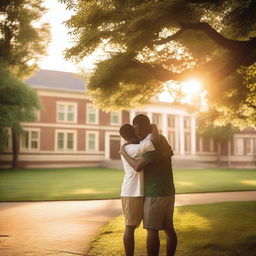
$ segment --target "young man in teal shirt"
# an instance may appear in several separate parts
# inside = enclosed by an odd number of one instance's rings
[[[173,154],[172,148],[168,143],[164,136],[160,135],[158,141],[154,143],[155,151],[148,152],[142,155],[142,158],[138,160],[133,159],[128,155],[122,146],[121,153],[128,163],[138,172],[144,169],[144,178],[145,196],[143,220],[144,229],[147,229],[147,248],[148,256],[158,256],[160,243],[159,238],[159,230],[164,230],[166,235],[166,256],[174,256],[177,244],[177,238],[173,223],[173,215],[175,196],[175,189],[173,181],[171,158]],[[136,134],[141,141],[149,139],[149,135],[151,131],[150,121],[147,116],[140,114],[133,119],[133,125]]]

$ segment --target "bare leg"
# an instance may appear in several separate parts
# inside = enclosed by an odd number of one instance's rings
[[[159,248],[160,244],[159,237],[159,232],[160,231],[156,230],[147,229],[147,255],[150,256],[158,256],[159,254]]]
[[[126,226],[124,234],[123,239],[126,255],[127,256],[133,256],[134,254],[134,233],[136,226]]]
[[[166,256],[174,256],[175,254],[176,249],[177,245],[177,237],[176,233],[174,229],[174,227],[169,227],[171,228],[168,228],[164,230],[166,235]]]

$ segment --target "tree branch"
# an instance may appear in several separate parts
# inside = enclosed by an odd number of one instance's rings
[[[131,63],[133,65],[146,70],[147,71],[158,80],[164,82],[170,80],[180,80],[180,74],[178,73],[174,73],[164,68],[160,65],[154,65],[146,63],[143,63],[135,59],[133,59]]]
[[[217,70],[213,72],[206,74],[206,72],[200,72],[200,69],[196,68],[196,69],[187,70],[181,73],[175,73],[168,70],[164,68],[160,65],[153,65],[146,63],[142,63],[137,60],[133,59],[132,62],[133,65],[144,69],[152,75],[156,79],[162,82],[165,82],[169,80],[183,81],[187,79],[192,76],[199,76],[207,83],[211,83],[213,84],[218,82],[222,80],[227,77],[240,67],[242,65],[243,65],[246,60],[248,56],[248,52],[244,53],[246,54],[236,54],[233,59]]]
[[[183,29],[182,27],[179,31],[172,35],[167,37],[160,40],[158,40],[154,43],[157,45],[159,45],[167,43],[172,40],[174,40],[180,37],[185,31],[184,27]]]
[[[212,40],[221,46],[227,49],[234,51],[238,51],[242,52],[244,49],[251,48],[251,49],[256,48],[256,37],[249,39],[251,40],[244,41],[240,41],[228,39],[223,36],[215,30],[207,23],[181,23],[181,27],[185,29],[189,29],[198,30],[205,32]]]

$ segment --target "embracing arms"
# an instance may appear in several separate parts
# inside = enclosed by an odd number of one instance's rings
[[[133,158],[126,152],[125,147],[126,144],[122,146],[120,152],[121,154],[129,164],[130,165],[131,165],[134,170],[138,172],[142,170],[150,161],[142,157],[138,160],[137,160]],[[144,151],[140,151],[142,154],[147,152],[152,151],[155,149],[155,145],[159,142],[160,137],[159,136],[159,132],[157,126],[154,124],[151,125],[152,131],[150,138],[151,142],[152,142],[151,147],[151,149],[149,149],[143,152]],[[140,146],[139,144],[138,146]]]

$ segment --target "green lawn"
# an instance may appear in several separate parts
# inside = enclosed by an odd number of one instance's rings
[[[256,255],[256,230],[255,226],[256,220],[256,202],[233,202],[231,203],[223,203],[192,206],[183,206],[175,208],[174,221],[178,239],[178,244],[176,256],[252,256]],[[123,215],[112,220],[109,224],[105,226],[97,237],[92,241],[90,250],[87,256],[112,256],[116,255],[121,256],[125,256],[123,246],[122,239],[124,228],[124,222]],[[146,249],[145,245],[146,231],[142,229],[142,225],[136,230],[135,239],[135,255],[146,256]],[[161,240],[161,245],[160,256],[165,256],[165,244],[164,235],[161,230],[160,234]]]
[[[65,169],[41,169],[7,170],[0,170],[0,201],[22,201],[45,200],[100,199],[111,198],[119,198],[121,184],[123,177],[123,171],[119,170],[100,168],[69,168]],[[256,170],[242,170],[206,169],[200,170],[174,170],[174,176],[177,193],[215,192],[220,191],[256,190]]]

